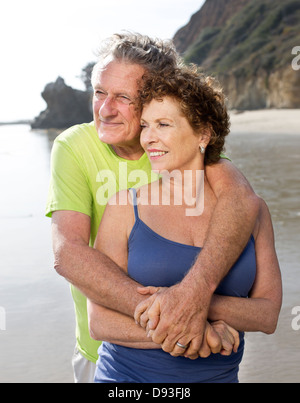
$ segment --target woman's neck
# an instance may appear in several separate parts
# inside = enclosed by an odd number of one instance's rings
[[[180,205],[186,208],[186,215],[201,215],[204,207],[204,170],[199,169],[195,170],[186,170],[183,172],[179,170],[175,170],[171,172],[165,171],[161,172],[162,204],[176,205]]]

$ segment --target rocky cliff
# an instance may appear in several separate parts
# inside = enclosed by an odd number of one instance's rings
[[[176,33],[174,37],[174,42],[179,52],[184,56],[186,61],[195,63],[201,66],[205,72],[215,75],[222,84],[229,100],[229,107],[239,109],[278,108],[300,108],[300,71],[292,68],[292,50],[296,45],[300,46],[300,0],[207,0],[202,8],[192,16],[190,22]]]
[[[196,42],[201,32],[206,28],[217,28],[222,26],[230,18],[240,10],[247,3],[252,0],[206,0],[201,9],[192,16],[189,23],[185,26],[178,30],[173,39],[177,49],[180,53],[184,53],[190,46]]]
[[[93,118],[91,104],[91,93],[88,91],[82,91],[74,89],[71,87],[66,85],[62,77],[58,77],[54,83],[47,84],[42,94],[43,99],[47,102],[47,108],[45,111],[41,112],[39,116],[35,118],[31,125],[32,128],[40,128],[44,129],[53,128],[63,129],[76,124],[91,121]]]
[[[228,98],[228,104],[230,108],[243,110],[248,109],[273,108],[300,108],[300,0],[206,0],[202,8],[191,17],[190,22],[176,33],[173,39],[178,51],[182,54],[187,62],[192,62],[200,65],[205,72],[216,76],[223,86]],[[47,109],[38,116],[32,124],[32,128],[64,128],[76,124],[92,120],[90,82],[90,74],[94,63],[89,63],[82,71],[82,80],[86,85],[87,91],[79,91],[67,86],[62,78],[58,78],[55,83],[48,84],[42,94],[47,104]],[[299,47],[299,55],[292,54],[292,50]]]

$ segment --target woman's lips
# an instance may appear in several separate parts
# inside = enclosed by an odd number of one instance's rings
[[[168,153],[169,152],[155,149],[150,149],[152,150],[148,150],[149,158],[152,160],[160,158]]]

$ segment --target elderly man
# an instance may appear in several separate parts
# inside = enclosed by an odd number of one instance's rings
[[[52,216],[53,244],[55,259],[55,270],[70,282],[75,306],[77,325],[76,333],[77,347],[74,363],[75,382],[92,382],[99,343],[91,339],[88,328],[86,298],[106,307],[137,318],[145,311],[141,318],[141,323],[144,327],[149,319],[148,328],[152,329],[152,337],[154,341],[168,346],[170,352],[177,343],[189,345],[186,355],[194,355],[200,348],[203,336],[203,330],[212,296],[216,288],[242,251],[250,236],[258,208],[257,198],[246,180],[230,162],[224,159],[220,162],[207,168],[206,174],[218,200],[217,206],[211,221],[209,233],[201,253],[194,265],[181,283],[150,297],[137,292],[138,284],[131,279],[110,259],[92,247],[106,203],[110,195],[119,190],[143,184],[141,178],[145,181],[151,181],[150,164],[139,142],[140,128],[140,116],[135,104],[142,76],[148,71],[177,66],[181,61],[171,43],[152,39],[141,35],[128,33],[114,36],[104,43],[92,76],[94,95],[93,103],[94,119],[92,123],[75,126],[62,133],[55,141],[52,153],[52,173],[46,215]],[[146,173],[136,180],[136,171]]]

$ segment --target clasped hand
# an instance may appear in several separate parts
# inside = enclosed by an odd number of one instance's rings
[[[200,304],[201,299],[183,292],[179,284],[169,288],[157,287],[142,287],[138,289],[139,293],[149,297],[139,304],[136,308],[134,316],[136,323],[143,327],[154,343],[160,344],[163,350],[169,353],[173,356],[185,356],[186,358],[195,359],[199,357],[206,358],[212,353],[219,353],[223,355],[230,355],[232,351],[236,352],[239,345],[239,333],[223,321],[218,321],[209,323],[207,320],[208,306]]]

